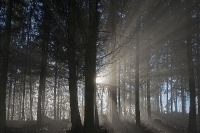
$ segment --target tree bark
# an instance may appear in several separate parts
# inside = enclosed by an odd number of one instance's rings
[[[123,84],[124,82],[123,87],[124,87],[123,92],[123,106],[124,116],[126,116],[126,59],[124,62],[124,79]]]
[[[82,125],[79,110],[78,104],[77,87],[77,82],[76,65],[75,52],[76,48],[75,37],[75,27],[76,5],[76,1],[72,0],[70,2],[70,8],[69,31],[69,46],[68,55],[69,73],[69,82],[70,100],[71,118],[72,127],[71,130],[75,132],[81,132],[82,130]]]
[[[43,32],[42,37],[43,35],[42,53],[42,58],[40,64],[41,64],[40,67],[40,79],[39,83],[38,98],[37,116],[37,125],[40,126],[41,126],[42,122],[42,116],[44,112],[44,109],[42,112],[42,100],[43,102],[43,106],[44,104],[44,97],[42,95],[45,89],[46,73],[47,59],[48,49],[49,33],[49,29],[48,24],[49,20],[48,16],[49,17],[46,10],[47,10],[47,6],[44,2],[43,4],[44,10],[43,27]]]
[[[58,94],[57,107],[57,113],[56,111],[57,115],[57,120],[59,120],[60,116],[59,117],[60,104],[60,82],[58,82],[58,90],[57,88],[58,91],[57,96]],[[72,110],[71,111],[72,113]],[[71,117],[72,117],[72,116],[71,115]]]
[[[188,129],[187,132],[190,133],[197,133],[196,116],[196,100],[195,102],[196,96],[195,84],[194,69],[194,65],[192,53],[193,45],[191,42],[191,35],[190,24],[192,23],[191,20],[191,12],[190,1],[188,0],[186,0],[186,3],[185,3],[187,7],[186,19],[187,37],[187,52],[188,74],[189,84],[190,100],[189,117]]]
[[[15,109],[14,111],[15,107],[14,109],[15,105],[14,107],[15,103],[15,92],[16,82],[14,81],[13,94],[12,105],[12,109],[11,120],[13,120],[14,113]]]
[[[150,96],[150,81],[149,74],[148,72],[147,81],[147,107],[148,119],[150,122],[151,118],[151,109]]]
[[[140,51],[139,43],[140,42],[139,39],[140,34],[139,36],[140,22],[140,17],[138,17],[136,21],[137,21],[136,24],[137,27],[138,25],[137,29],[138,27],[137,31],[139,32],[137,32],[136,41],[136,49],[135,53],[136,51],[135,56],[136,56],[135,65],[135,109],[136,119],[136,123],[137,127],[141,128],[139,127],[141,127],[140,120],[140,104],[139,89],[139,49]]]
[[[12,87],[13,82],[12,84],[12,82],[13,78],[12,80],[12,73],[11,71],[10,78],[11,78],[10,81],[9,93],[8,106],[7,120],[10,120],[10,114],[11,110],[10,112],[11,99]]]
[[[57,82],[57,70],[58,72],[57,67],[57,60],[56,58],[55,71],[55,77],[54,90],[54,120],[56,120],[56,96]],[[57,54],[57,53],[56,52],[56,54]]]
[[[97,0],[89,0],[89,18],[88,37],[88,43],[86,44],[85,59],[85,110],[84,129],[84,133],[92,133],[96,132],[94,130],[94,90],[96,85],[95,81],[96,77],[96,48],[97,30]]]
[[[121,116],[121,95],[120,82],[120,69],[121,71],[120,67],[120,63],[119,61],[118,68],[118,106],[119,112],[118,113],[119,115],[119,119]]]
[[[8,69],[9,55],[9,48],[11,37],[11,24],[12,6],[13,0],[8,0],[7,3],[6,20],[5,35],[5,39],[3,44],[1,48],[2,52],[2,61],[0,71],[1,71],[0,78],[0,110],[0,132],[4,133],[5,132],[6,132],[6,100],[6,94],[7,76]]]

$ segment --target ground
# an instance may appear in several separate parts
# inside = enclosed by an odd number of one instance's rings
[[[96,133],[186,133],[187,129],[187,125],[188,115],[186,115],[183,117],[181,113],[164,114],[152,113],[152,118],[151,122],[147,121],[146,119],[142,117],[141,126],[141,128],[137,128],[134,121],[134,117],[130,116],[126,118],[122,118],[121,121],[118,121],[113,124],[104,116],[105,117],[102,117],[100,125],[101,125],[97,130],[96,128]],[[67,133],[65,132],[70,133],[70,128],[71,124],[69,120],[56,120],[46,119],[41,127],[37,127],[36,125],[36,121],[7,121],[7,124],[10,131],[8,132],[13,133]]]

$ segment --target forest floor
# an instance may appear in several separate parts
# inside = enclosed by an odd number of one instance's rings
[[[188,115],[185,115],[183,118],[181,113],[164,114],[152,113],[152,121],[150,122],[145,119],[145,115],[142,115],[141,120],[141,128],[137,128],[133,116],[130,116],[119,121],[114,123],[114,124],[110,122],[107,118],[102,119],[100,118],[101,123],[100,124],[100,128],[96,130],[96,133],[185,133],[187,132],[187,128],[188,122],[187,124],[188,119]],[[36,121],[7,121],[8,129],[9,127],[9,132],[7,133],[65,133],[69,133],[70,131],[71,123],[67,120],[52,120],[49,118],[42,123],[44,124],[40,127],[36,127]],[[199,132],[200,131],[200,127],[198,127]]]

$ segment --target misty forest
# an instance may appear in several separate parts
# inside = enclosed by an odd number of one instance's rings
[[[200,10],[200,0],[0,0],[0,133],[196,133],[200,132]]]

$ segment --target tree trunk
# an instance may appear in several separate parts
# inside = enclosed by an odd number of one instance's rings
[[[147,81],[147,107],[148,119],[150,122],[151,118],[151,109],[150,96],[150,81],[149,74],[148,72]]]
[[[139,47],[139,41],[140,43],[139,38],[140,34],[139,36],[140,22],[139,24],[140,20],[140,17],[138,17],[136,21],[137,21],[136,24],[138,27],[137,26],[138,30],[137,29],[138,33],[137,31],[136,42],[136,47],[135,54],[136,58],[135,65],[135,109],[136,119],[136,123],[137,127],[141,128],[139,127],[141,127],[140,120],[140,104],[139,89],[139,52],[140,48]]]
[[[57,81],[57,70],[58,72],[57,67],[57,60],[56,58],[55,71],[55,77],[54,90],[54,120],[56,120],[56,95]]]
[[[96,96],[97,87],[95,82],[94,98],[94,103],[95,107],[94,105],[95,111],[95,128],[98,129],[99,127],[99,118],[97,104],[97,103],[96,99],[97,101]],[[95,79],[95,81],[96,81],[96,80]]]
[[[9,48],[11,37],[11,22],[12,8],[12,4],[13,0],[8,0],[7,3],[6,19],[5,36],[3,46],[1,48],[2,55],[2,59],[0,71],[1,71],[0,78],[0,111],[0,132],[4,133],[5,131],[6,133],[6,94],[7,76],[8,69],[9,55]]]
[[[32,119],[33,121],[33,109],[32,111],[33,104],[32,91],[32,80],[31,69],[31,65],[29,65],[29,80],[30,94],[30,116],[29,116],[31,121]]]
[[[39,86],[38,99],[37,116],[37,125],[40,126],[41,126],[42,122],[42,116],[44,112],[43,110],[42,112],[42,101],[44,106],[44,96],[42,96],[42,94],[44,95],[46,75],[47,58],[48,45],[49,37],[49,28],[47,24],[48,24],[49,20],[48,15],[46,9],[47,11],[47,7],[45,3],[43,3],[44,9],[45,9],[44,13],[43,24],[43,32],[42,37],[43,35],[42,53],[42,58],[40,64],[41,64],[40,67],[40,77]]]
[[[25,121],[25,116],[24,112],[25,104],[25,98],[26,84],[26,78],[27,64],[27,57],[28,47],[28,43],[26,47],[25,61],[24,71],[23,80],[23,94],[22,99],[23,97],[22,102],[22,120]]]
[[[124,79],[123,84],[124,82],[123,87],[124,87],[123,92],[123,108],[124,116],[126,116],[126,59],[124,62]]]
[[[170,83],[171,89],[171,114],[173,111],[173,97],[174,99],[173,93],[172,80],[172,75],[171,77]]]
[[[175,111],[177,114],[178,110],[178,106],[177,108],[178,104],[178,100],[177,102],[178,98],[178,90],[176,88],[175,92],[176,91],[175,95],[176,93],[175,100]]]
[[[97,30],[97,0],[89,0],[89,18],[88,37],[88,43],[86,44],[85,59],[85,110],[84,129],[84,133],[92,133],[96,132],[94,130],[94,90],[96,85],[95,81],[96,71],[96,48]]]
[[[114,123],[114,124],[118,121],[117,108],[117,96],[116,98],[117,94],[116,81],[116,67],[114,63],[112,68],[114,68],[111,75],[111,89],[110,87],[111,91],[111,99],[112,105],[111,103],[112,108],[111,106],[112,110],[112,123]]]
[[[58,121],[60,117],[59,117],[60,103],[60,83],[58,81],[58,91],[57,96],[58,94],[57,107],[57,119]],[[72,109],[71,112],[72,114]],[[71,117],[72,117],[72,116],[71,115]]]
[[[194,69],[194,65],[192,53],[193,50],[191,40],[191,33],[190,26],[188,26],[192,23],[191,20],[191,12],[190,1],[188,0],[186,0],[187,12],[186,18],[187,32],[187,52],[188,74],[189,84],[190,100],[189,117],[188,129],[187,132],[190,133],[197,133],[196,116],[196,100],[195,102],[196,96],[195,84]]]
[[[185,94],[184,89],[182,83],[183,85],[183,79],[181,77],[181,93],[182,107],[182,116],[185,116],[186,112],[185,107]]]
[[[8,106],[7,120],[10,120],[10,110],[11,100],[12,86],[13,83],[12,82],[13,78],[12,80],[12,73],[11,71],[10,78],[11,78],[10,81],[9,93]]]
[[[160,111],[162,114],[163,110],[162,97],[162,87],[160,87],[160,105],[161,111]],[[159,86],[160,86],[160,85],[159,84]]]
[[[119,115],[119,119],[121,116],[121,96],[120,83],[120,69],[121,71],[120,67],[120,63],[119,61],[118,70],[118,105],[119,113],[118,111]]]
[[[75,27],[76,5],[76,1],[72,0],[70,2],[70,8],[69,31],[69,48],[68,53],[69,75],[69,82],[70,100],[71,118],[72,127],[71,130],[75,132],[81,132],[82,130],[82,125],[79,110],[78,104],[77,87],[77,77],[76,70],[75,49],[76,44],[75,41]]]
[[[14,104],[15,106],[15,92],[16,82],[14,81],[13,94],[12,105],[12,109],[11,120],[13,120],[14,110],[15,112],[14,108],[15,110],[14,106],[15,108]]]

